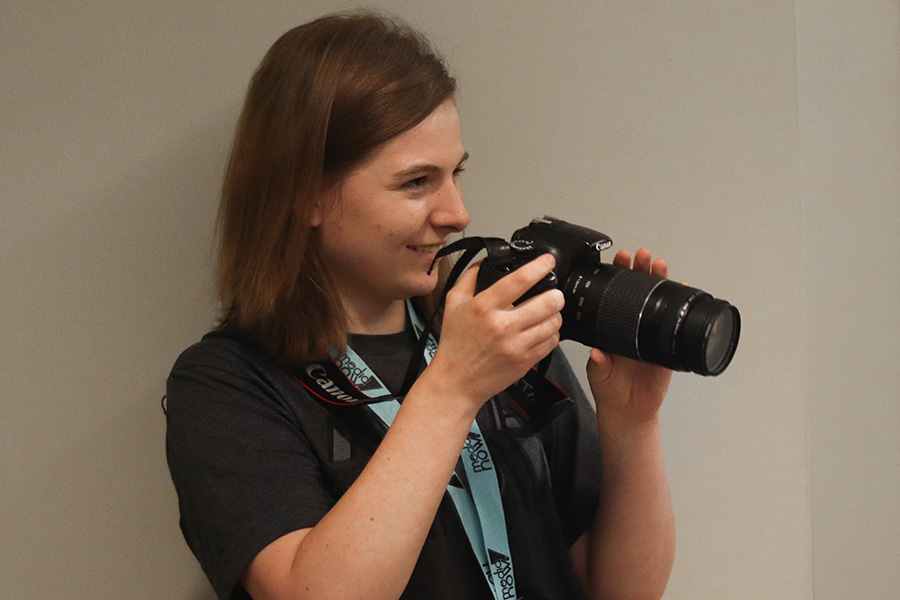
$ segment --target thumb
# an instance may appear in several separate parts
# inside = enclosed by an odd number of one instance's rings
[[[612,372],[612,357],[608,354],[596,348],[591,348],[587,367],[587,373],[589,381],[591,385],[602,384],[609,378]]]
[[[460,276],[451,289],[451,293],[465,295],[463,296],[471,297],[475,295],[476,288],[477,274],[479,270],[480,263],[466,269],[464,273]]]

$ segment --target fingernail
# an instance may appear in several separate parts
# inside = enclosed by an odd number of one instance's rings
[[[557,297],[557,305],[559,310],[563,309],[565,305],[565,297],[562,291],[558,289],[553,291],[557,293],[553,294]]]

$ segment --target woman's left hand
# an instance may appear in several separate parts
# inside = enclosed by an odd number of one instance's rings
[[[656,418],[671,379],[672,371],[663,367],[604,352],[594,348],[591,352],[587,367],[588,381],[597,406],[598,415],[616,418],[622,425],[644,423]],[[667,278],[668,270],[667,265],[663,259],[653,260],[649,250],[642,248],[635,254],[633,267],[629,253],[623,250],[618,252],[613,261],[614,266],[628,268]]]
[[[663,457],[659,409],[668,388],[672,372],[663,367],[604,352],[594,348],[588,363],[588,380],[596,403],[601,449],[602,486],[597,515],[591,528],[570,548],[570,556],[578,577],[590,597],[660,598],[665,590],[673,563],[675,543],[674,519]],[[650,251],[641,248],[635,255],[633,268],[628,252],[620,251],[613,260],[613,265],[667,277],[667,264],[659,259],[653,262]]]

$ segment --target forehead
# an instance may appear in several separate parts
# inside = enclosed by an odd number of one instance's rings
[[[440,105],[433,112],[414,127],[379,146],[369,158],[364,161],[359,168],[364,169],[376,166],[389,169],[405,169],[420,163],[441,166],[452,163],[454,168],[461,159],[464,151],[460,135],[459,117],[454,103],[449,100]]]

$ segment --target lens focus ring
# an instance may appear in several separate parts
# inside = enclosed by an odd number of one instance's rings
[[[638,347],[638,330],[645,303],[653,291],[664,279],[635,271],[623,269],[616,273],[609,281],[603,292],[598,309],[595,329],[604,349],[616,354],[640,359]]]

